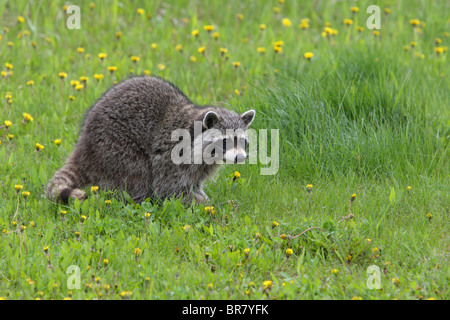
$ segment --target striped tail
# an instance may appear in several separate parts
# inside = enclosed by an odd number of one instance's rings
[[[83,185],[83,181],[82,177],[78,174],[77,170],[74,170],[70,165],[66,164],[64,167],[57,171],[53,177],[50,181],[47,187],[47,198],[53,201],[57,202],[68,203],[69,199],[70,198],[82,200],[86,197],[86,193],[80,189]]]

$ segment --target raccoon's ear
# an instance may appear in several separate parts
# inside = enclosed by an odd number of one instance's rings
[[[254,112],[256,111],[252,109],[248,111],[243,113],[241,116],[241,119],[245,122],[247,129],[253,121],[255,117],[256,112]]]
[[[203,119],[203,127],[206,129],[211,129],[219,120],[219,116],[213,111],[208,111],[205,115]]]

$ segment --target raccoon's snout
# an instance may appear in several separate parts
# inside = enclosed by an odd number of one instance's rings
[[[241,154],[239,154],[235,156],[235,163],[241,163],[245,162],[246,158],[247,157]]]

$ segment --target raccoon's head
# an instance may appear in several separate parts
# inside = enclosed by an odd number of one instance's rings
[[[224,109],[217,109],[212,111],[208,111],[203,117],[202,125],[203,155],[204,162],[208,164],[215,163],[225,163],[229,164],[238,163],[244,163],[247,157],[248,135],[247,130],[255,118],[255,110],[250,110],[240,114]]]

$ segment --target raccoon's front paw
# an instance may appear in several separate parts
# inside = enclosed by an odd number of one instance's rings
[[[203,192],[202,194],[197,193],[194,195],[196,204],[203,204],[209,201],[209,199],[207,195]]]

